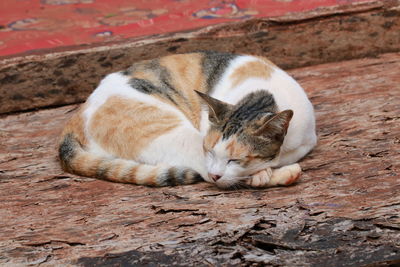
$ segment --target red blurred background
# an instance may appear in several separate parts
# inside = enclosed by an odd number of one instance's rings
[[[360,2],[367,2],[368,0],[233,0],[140,0],[134,1],[130,0],[0,0],[0,56],[16,54],[39,49],[120,40],[125,38],[150,35],[192,29],[222,22],[248,19],[256,17],[270,17],[283,15],[292,12],[298,12],[311,10],[322,7]]]

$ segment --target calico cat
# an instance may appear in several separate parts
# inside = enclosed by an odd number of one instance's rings
[[[59,146],[59,157],[64,170],[75,174],[118,182],[152,186],[166,186],[195,183],[203,179],[222,188],[245,184],[255,187],[291,184],[299,178],[301,170],[296,162],[308,153],[316,144],[315,121],[313,107],[302,88],[286,73],[265,58],[247,55],[239,55],[217,52],[200,52],[165,56],[157,59],[141,61],[122,71],[110,74],[104,78],[87,100],[65,126]]]

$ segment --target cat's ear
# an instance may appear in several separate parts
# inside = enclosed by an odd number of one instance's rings
[[[221,101],[201,92],[195,90],[195,91],[204,101],[208,106],[209,108],[209,119],[212,123],[216,123],[216,124],[222,121],[227,113],[231,110],[232,106],[232,105],[229,104]]]
[[[291,110],[285,110],[275,115],[266,122],[259,128],[254,130],[253,134],[254,136],[265,137],[271,138],[282,142],[287,132],[288,127],[291,119],[293,115],[293,111]]]

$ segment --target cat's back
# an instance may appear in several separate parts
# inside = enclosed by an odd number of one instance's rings
[[[90,118],[90,109],[94,110],[100,106],[112,96],[118,96],[134,100],[151,105],[156,105],[164,109],[177,111],[192,123],[197,129],[200,122],[201,102],[194,90],[208,94],[216,98],[233,104],[252,91],[262,89],[269,90],[284,102],[287,95],[297,95],[302,99],[306,98],[301,87],[287,74],[265,58],[257,56],[233,54],[229,53],[205,51],[201,52],[170,55],[155,59],[140,61],[133,64],[127,69],[106,76],[88,99],[89,112],[86,112]]]
[[[225,84],[234,87],[250,77],[268,78],[273,70],[278,67],[265,58],[254,56],[211,51],[204,51],[200,52],[170,55],[159,58],[149,60],[145,60],[134,63],[127,69],[107,75],[102,81],[99,86],[95,91],[103,91],[108,89],[111,93],[117,94],[122,92],[116,86],[127,85],[124,89],[133,89],[145,94],[162,97],[173,102],[174,99],[193,93],[194,90],[209,94],[215,91],[218,85]]]
[[[138,102],[150,105],[154,105],[164,110],[175,113],[184,120],[189,120],[197,130],[200,126],[201,102],[194,90],[208,94],[212,93],[217,85],[228,70],[234,59],[241,56],[228,53],[207,51],[203,52],[170,55],[155,59],[140,61],[133,64],[127,69],[107,75],[87,100],[86,118],[90,118],[96,110],[111,98],[119,97],[126,99],[131,99],[133,105]]]

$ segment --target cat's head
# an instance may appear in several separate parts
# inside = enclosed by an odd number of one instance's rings
[[[226,188],[243,183],[247,179],[253,174],[270,166],[273,160],[279,152],[293,114],[293,110],[287,110],[277,113],[273,111],[277,109],[273,98],[268,92],[262,91],[258,91],[247,96],[235,105],[228,104],[204,94],[197,92],[208,106],[209,114],[210,128],[204,140],[203,147],[205,155],[208,174],[208,177],[203,177],[208,181],[215,184],[219,187]]]

